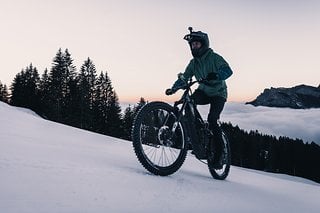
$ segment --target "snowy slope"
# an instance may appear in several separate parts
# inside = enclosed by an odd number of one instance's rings
[[[24,109],[12,107],[0,102],[0,212],[7,213],[38,213],[123,212],[251,212],[267,213],[274,212],[311,212],[320,212],[320,185],[309,180],[283,175],[270,174],[236,167],[232,167],[230,174],[226,181],[219,181],[212,179],[206,167],[190,155],[181,169],[172,176],[164,177],[155,176],[147,172],[138,162],[129,142],[81,130],[41,119],[30,111]]]

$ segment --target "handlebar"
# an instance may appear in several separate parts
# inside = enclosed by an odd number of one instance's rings
[[[185,86],[180,89],[186,89],[184,90],[190,89],[190,87],[194,85],[196,83],[200,83],[198,84],[202,83],[206,85],[210,85],[210,80],[216,80],[218,78],[217,74],[212,72],[213,73],[209,73],[206,78],[201,79],[193,81],[192,80],[191,78],[190,80],[185,82],[186,84]],[[167,89],[165,92],[166,95],[171,95],[175,93],[177,91],[175,91],[171,89]],[[179,75],[178,76],[179,78]]]
[[[184,82],[187,83],[185,84],[187,85],[180,89],[190,89],[190,87],[196,83],[203,84],[210,86],[210,81],[212,80],[216,80],[218,79],[218,75],[215,73],[212,72],[210,73],[204,78],[196,80],[197,81],[192,81],[192,79],[190,79]],[[175,91],[171,89],[167,89],[165,93],[167,94],[165,95],[171,95],[175,93],[177,91]],[[178,74],[178,78],[180,78],[180,74]]]
[[[192,81],[190,80],[188,83],[187,81],[187,85],[180,89],[184,89],[185,90],[189,88],[195,84],[198,83],[202,83],[207,84],[209,83],[207,79],[202,79],[198,80]],[[175,91],[170,88],[168,89],[166,89],[165,94],[168,95],[172,95],[177,91]]]
[[[186,89],[188,89],[193,85],[196,83],[201,83],[203,82],[198,80],[194,81],[191,81],[191,79],[188,83],[187,81],[187,85],[180,89],[188,90]],[[168,89],[166,89],[165,94],[169,96],[169,95],[173,95],[177,90],[175,91],[170,88]]]

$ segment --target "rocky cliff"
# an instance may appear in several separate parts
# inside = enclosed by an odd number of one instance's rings
[[[320,85],[316,87],[304,85],[301,85],[290,88],[274,88],[266,89],[254,100],[245,104],[251,104],[255,106],[281,107],[287,107],[297,109],[320,108]]]

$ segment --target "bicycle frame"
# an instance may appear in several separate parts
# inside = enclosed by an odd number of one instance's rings
[[[177,109],[179,105],[183,104],[182,105],[182,106],[179,110],[179,115],[183,115],[183,112],[185,112],[187,108],[191,110],[190,111],[193,117],[196,118],[200,119],[201,123],[204,123],[204,121],[201,116],[198,110],[197,109],[196,105],[191,98],[192,94],[191,86],[196,83],[200,83],[202,81],[191,81],[190,79],[190,81],[185,88],[185,90],[182,96],[178,102],[177,100],[174,104],[174,108]]]
[[[185,121],[185,125],[187,125],[193,129],[197,126],[195,126],[195,121],[199,121],[201,125],[201,126],[205,126],[205,122],[201,116],[194,102],[191,97],[192,96],[192,92],[191,87],[193,84],[201,82],[202,81],[193,81],[190,79],[185,88],[185,90],[179,101],[174,102],[174,107],[175,111],[178,111],[174,114],[177,116],[176,121],[173,126],[172,129],[172,133],[174,133],[179,123],[186,114],[190,113],[191,115],[192,120],[187,123]],[[181,108],[177,107],[182,104]],[[190,136],[191,132],[187,131]],[[190,138],[194,138],[196,136],[194,136]],[[197,141],[192,141],[192,143],[193,143]]]

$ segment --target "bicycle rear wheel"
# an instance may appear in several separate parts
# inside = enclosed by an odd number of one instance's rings
[[[163,102],[151,102],[142,107],[135,118],[132,130],[132,140],[135,153],[139,161],[143,166],[146,169],[150,172],[156,175],[167,176],[177,171],[181,167],[185,160],[187,153],[187,145],[185,141],[185,135],[183,129],[183,124],[176,122],[176,118],[172,106]],[[176,128],[172,127],[176,124]],[[172,132],[173,128],[176,131]]]
[[[213,154],[215,152],[210,152],[207,162],[208,164],[208,168],[211,174],[214,179],[223,180],[228,176],[230,170],[231,162],[231,154],[230,145],[227,137],[223,131],[222,132],[223,146],[223,150],[222,155],[220,161],[221,159],[222,168],[220,169],[215,169],[213,166],[214,162],[215,163],[213,159],[214,159]]]

